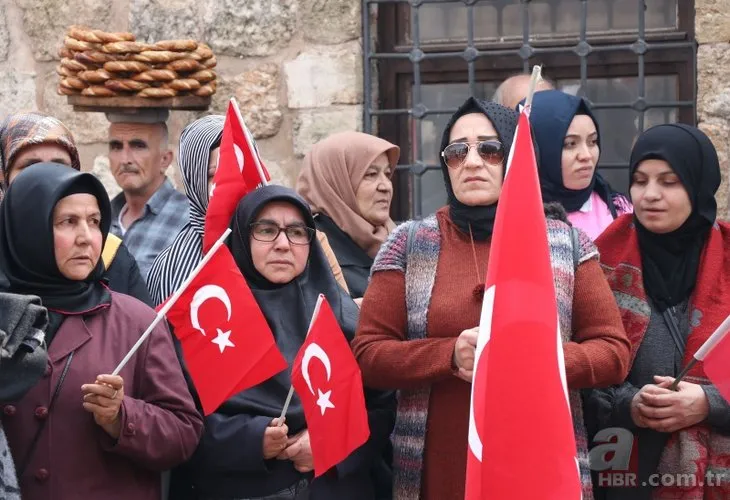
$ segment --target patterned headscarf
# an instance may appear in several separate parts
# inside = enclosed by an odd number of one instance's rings
[[[179,163],[182,179],[190,205],[190,221],[180,232],[171,245],[158,255],[148,273],[147,284],[154,303],[158,305],[177,289],[203,257],[203,249],[202,244],[205,220],[209,200],[208,185],[208,166],[211,150],[219,146],[225,118],[220,115],[211,115],[199,119],[188,125],[181,134],[179,152]]]
[[[7,188],[7,180],[9,175],[10,167],[20,151],[30,146],[47,143],[57,144],[67,150],[72,160],[71,167],[77,170],[81,169],[78,151],[71,133],[63,123],[54,117],[37,112],[10,114],[0,126],[0,156],[4,187]]]

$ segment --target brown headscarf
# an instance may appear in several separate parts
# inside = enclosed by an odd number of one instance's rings
[[[394,222],[389,218],[383,226],[374,226],[363,217],[359,211],[356,199],[356,191],[368,168],[375,159],[385,152],[390,165],[394,168],[398,161],[400,152],[399,147],[384,140],[368,134],[348,131],[334,134],[315,144],[305,157],[303,167],[296,182],[296,190],[310,205],[314,213],[322,213],[333,219],[337,226],[346,233],[371,257],[375,257],[380,247],[395,226]]]
[[[67,150],[72,160],[72,168],[80,170],[79,154],[72,135],[68,128],[60,121],[54,117],[37,112],[29,112],[8,115],[0,127],[0,155],[2,171],[4,179],[4,187],[7,188],[7,182],[10,166],[20,151],[27,147],[39,144],[48,143],[57,144]]]

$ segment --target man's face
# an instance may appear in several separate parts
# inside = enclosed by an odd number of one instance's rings
[[[164,180],[165,172],[172,160],[172,152],[167,149],[164,126],[160,124],[112,123],[109,129],[109,157],[111,171],[116,181],[125,193],[143,195],[151,195]]]

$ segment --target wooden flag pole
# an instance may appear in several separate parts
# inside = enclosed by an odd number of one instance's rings
[[[525,107],[529,109],[531,107],[537,84],[542,80],[541,73],[541,66],[537,65],[533,67],[531,78],[528,89],[528,93],[525,102]]]
[[[284,423],[284,418],[288,410],[294,391],[293,385],[291,385],[283,408],[279,418],[279,425],[277,426],[282,426]],[[324,296],[322,293],[318,297],[307,332],[306,336],[308,336],[311,330],[313,324],[319,312]]]
[[[679,383],[687,374],[698,361],[704,361],[705,357],[727,334],[730,329],[730,314],[716,329],[713,333],[694,354],[693,358],[679,374],[669,388],[671,390],[676,391]]]
[[[526,96],[524,109],[529,118],[529,113],[537,83],[542,80],[541,75],[541,66],[534,66],[531,77],[528,89],[528,95]],[[510,168],[515,146],[515,141],[513,141],[509,151],[505,165],[505,178]]]
[[[226,239],[231,233],[231,229],[229,227],[219,238],[174,294],[170,297],[164,305],[158,312],[156,317],[146,330],[122,360],[112,373],[112,375],[118,375],[119,373],[144,342],[154,329],[160,322],[203,268],[211,259],[215,253],[224,243]]]
[[[675,379],[673,383],[670,385],[669,390],[676,391],[679,383],[688,373],[695,365],[699,361],[693,357],[689,363],[684,367]]]

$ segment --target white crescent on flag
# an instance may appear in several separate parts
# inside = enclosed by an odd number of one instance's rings
[[[331,362],[326,352],[317,344],[312,342],[305,350],[302,360],[301,368],[303,377],[311,393],[315,396],[315,392],[312,385],[309,372],[309,367],[310,361],[314,358],[318,358],[325,368],[326,372],[327,381],[329,381],[331,376]],[[323,416],[327,408],[335,408],[330,400],[331,394],[331,390],[323,393],[318,387],[318,399],[316,403],[320,408]]]
[[[325,351],[316,343],[311,343],[305,350],[302,360],[302,375],[311,393],[315,394],[312,385],[309,372],[309,367],[310,361],[314,358],[319,359],[324,366],[327,374],[327,381],[329,381],[331,374],[331,363],[329,358]]]
[[[490,339],[493,307],[495,294],[495,286],[491,285],[485,292],[481,314],[479,328],[479,333],[477,339],[477,345],[475,350],[474,371],[474,376],[471,393],[470,410],[468,440],[468,444],[471,451],[480,462],[482,458],[482,442],[477,429],[474,411],[474,403],[475,383],[479,361],[484,348]]]
[[[230,299],[225,289],[217,285],[206,285],[197,290],[191,302],[190,309],[190,317],[192,326],[202,334],[205,336],[205,332],[200,326],[198,314],[199,309],[208,299],[218,299],[225,305],[227,312],[227,321],[230,321],[232,312],[232,307]]]
[[[234,143],[233,146],[238,166],[240,172],[242,172],[244,167],[244,155],[242,150],[238,145]]]

